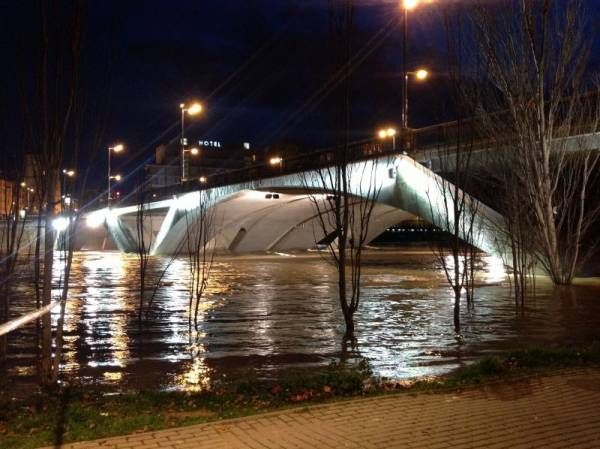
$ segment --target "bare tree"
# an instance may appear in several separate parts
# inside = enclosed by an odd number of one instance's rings
[[[378,160],[372,160],[356,164],[338,163],[303,174],[303,183],[308,191],[313,191],[309,196],[314,208],[318,228],[325,237],[321,241],[326,247],[338,274],[337,282],[339,303],[345,323],[345,340],[353,340],[355,328],[354,315],[359,306],[361,297],[362,261],[363,251],[367,242],[370,220],[381,189],[377,176]],[[323,193],[314,193],[315,189]]]
[[[593,35],[587,25],[584,0],[570,0],[558,2],[552,0],[506,1],[490,4],[479,4],[473,22],[476,41],[480,49],[482,64],[487,70],[487,78],[494,88],[482,100],[483,110],[508,110],[504,113],[485,114],[483,120],[485,132],[496,142],[499,151],[513,153],[504,159],[510,162],[511,175],[503,180],[514,184],[505,186],[505,191],[517,194],[524,207],[510,212],[527,215],[511,219],[520,246],[529,247],[529,242],[522,242],[523,226],[531,224],[535,256],[555,284],[570,284],[579,266],[591,253],[591,248],[582,247],[600,213],[600,205],[588,202],[590,185],[599,164],[599,153],[591,151],[597,136],[599,115],[598,94],[585,95],[587,66]],[[522,272],[529,264],[528,260],[515,263]]]
[[[479,252],[476,248],[479,237],[475,220],[479,210],[479,202],[467,193],[473,186],[475,168],[473,164],[474,143],[476,138],[472,124],[465,119],[470,113],[467,95],[470,84],[464,73],[464,15],[461,4],[447,6],[442,10],[446,34],[446,75],[449,95],[453,101],[454,110],[457,118],[453,127],[448,127],[441,143],[431,154],[437,170],[441,173],[432,187],[426,192],[433,222],[450,237],[434,244],[434,253],[454,294],[453,314],[455,333],[460,334],[460,308],[463,292],[466,297],[468,310],[473,310],[476,263],[479,257]]]
[[[198,202],[194,207],[185,211],[186,229],[186,235],[185,239],[189,263],[189,324],[190,330],[193,322],[194,328],[198,330],[198,314],[201,302],[206,290],[214,261],[216,241],[214,237],[216,210],[210,190],[200,190],[198,194]]]
[[[141,324],[145,301],[146,287],[148,268],[153,239],[152,222],[152,215],[148,213],[148,206],[144,186],[140,185],[137,190],[136,232],[137,240],[137,248],[139,276],[139,299],[138,320]]]
[[[337,284],[339,301],[345,324],[344,342],[354,340],[355,325],[354,314],[360,305],[362,262],[362,255],[368,232],[369,223],[375,203],[380,191],[376,183],[377,162],[351,165],[352,156],[349,140],[351,113],[351,79],[352,43],[354,7],[352,0],[335,1],[331,0],[328,3],[330,34],[332,44],[333,64],[332,71],[339,79],[331,93],[334,140],[334,148],[328,155],[328,159],[322,162],[327,166],[302,175],[303,183],[310,195],[320,229],[325,236],[322,243],[326,245],[338,275]]]

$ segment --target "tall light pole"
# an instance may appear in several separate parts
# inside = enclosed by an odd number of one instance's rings
[[[408,75],[407,55],[408,27],[408,15],[409,11],[414,9],[418,4],[418,0],[403,0],[402,4],[403,14],[403,23],[402,66],[403,81],[402,104],[402,122],[401,124],[404,129],[408,127]]]
[[[62,171],[63,177],[61,197],[62,199],[63,211],[65,210],[65,206],[70,205],[70,200],[71,199],[67,200],[66,184],[67,177],[71,178],[75,176],[75,170],[71,169],[63,169]]]
[[[186,113],[192,116],[199,114],[204,109],[200,103],[194,103],[187,107],[184,102],[180,104],[181,116],[181,134],[180,138],[181,148],[181,181],[182,185],[187,179],[186,174],[185,156],[186,152],[185,146],[186,148],[185,129],[185,115]]]
[[[118,153],[124,150],[124,144],[118,144],[108,148],[108,172],[107,181],[108,185],[107,194],[107,208],[110,208],[111,204],[111,182],[113,179],[117,181],[121,179],[120,175],[113,176],[111,172],[111,156],[113,152]]]

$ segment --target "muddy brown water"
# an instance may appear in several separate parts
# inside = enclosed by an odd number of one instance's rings
[[[140,388],[193,391],[211,387],[215,383],[254,371],[261,377],[275,377],[282,372],[326,366],[340,358],[343,323],[336,297],[336,276],[334,267],[318,253],[256,255],[219,258],[215,261],[206,296],[200,304],[198,331],[188,332],[188,262],[185,256],[172,261],[157,291],[148,320],[140,327],[136,315],[139,299],[136,255],[113,252],[83,252],[75,254],[65,328],[65,355],[62,367],[63,378],[75,379],[81,383],[119,390]],[[511,348],[527,345],[587,341],[600,336],[600,282],[589,280],[569,288],[554,289],[546,280],[538,279],[535,297],[529,300],[524,312],[516,313],[501,263],[493,258],[484,258],[478,280],[475,311],[462,313],[462,338],[456,338],[452,323],[452,295],[442,272],[429,250],[411,248],[388,250],[369,250],[363,274],[362,302],[356,316],[358,352],[369,361],[375,374],[396,378],[442,375],[483,355],[498,354]],[[5,390],[27,385],[35,381],[34,326],[29,325],[9,335],[10,358],[3,371],[1,388]],[[31,288],[25,283],[17,288],[13,311],[15,315],[32,309]],[[154,281],[169,259],[156,257],[152,264],[149,277]]]

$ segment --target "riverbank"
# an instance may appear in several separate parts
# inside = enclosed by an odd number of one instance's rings
[[[333,365],[316,373],[284,377],[275,381],[261,381],[249,375],[230,384],[218,386],[210,391],[198,393],[175,393],[144,391],[133,391],[120,394],[104,394],[89,387],[66,386],[53,394],[35,395],[25,400],[0,404],[0,449],[34,448],[50,444],[88,440],[228,419],[297,407],[301,410],[309,406],[367,396],[378,396],[394,393],[444,393],[460,391],[484,384],[499,384],[533,376],[550,375],[561,368],[600,367],[600,341],[583,346],[518,349],[503,357],[486,358],[439,378],[398,381],[374,377],[365,363],[352,368]]]

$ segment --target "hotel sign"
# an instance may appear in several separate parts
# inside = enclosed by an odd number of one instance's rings
[[[199,143],[200,146],[204,147],[221,148],[222,146],[221,142],[220,141],[204,140],[200,140]]]

